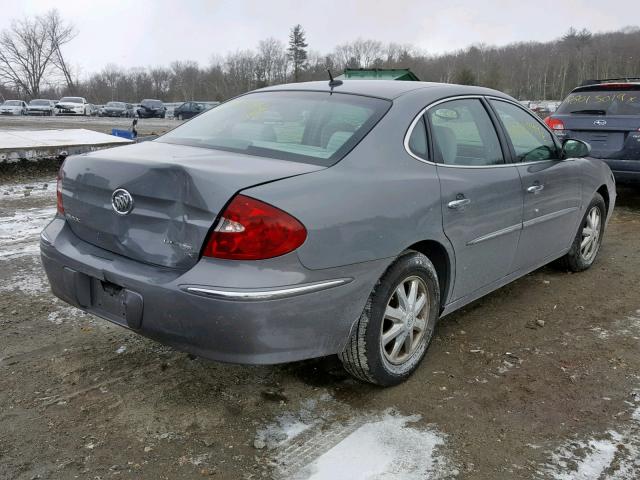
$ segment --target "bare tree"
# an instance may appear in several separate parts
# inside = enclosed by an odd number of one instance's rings
[[[163,98],[170,88],[172,73],[168,69],[160,67],[150,69],[149,73],[151,80],[152,84],[153,98]]]
[[[74,38],[75,34],[72,26],[64,24],[55,9],[44,15],[14,21],[9,29],[4,30],[0,35],[0,79],[14,86],[28,96],[39,96],[41,85],[47,76],[51,74],[56,65],[64,65],[65,70],[69,73],[60,48]],[[52,20],[56,25],[50,24]]]
[[[173,74],[173,86],[179,95],[180,100],[186,101],[195,99],[200,79],[200,70],[196,61],[175,61],[171,63],[171,67]]]
[[[61,47],[68,43],[76,37],[77,33],[73,25],[65,23],[60,16],[59,12],[55,8],[44,15],[44,19],[48,32],[51,45],[53,51],[52,62],[63,76],[68,90],[71,91],[75,88],[75,84],[71,70],[69,65],[66,61],[62,52]]]
[[[286,72],[288,60],[286,52],[283,43],[273,37],[259,42],[258,53],[256,59],[256,75],[258,83],[269,85],[286,81]]]

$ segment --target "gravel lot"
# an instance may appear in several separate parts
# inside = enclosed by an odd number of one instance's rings
[[[39,117],[25,116],[0,116],[0,129],[5,130],[29,130],[50,129],[83,128],[100,132],[110,134],[113,128],[130,128],[133,119],[124,118],[69,116]],[[138,119],[137,131],[139,135],[158,135],[164,133],[183,122],[173,119]]]
[[[620,188],[617,208],[594,268],[578,275],[543,268],[442,320],[422,367],[404,384],[387,390],[361,384],[347,377],[333,357],[270,368],[216,364],[175,351],[63,304],[50,294],[37,254],[38,233],[54,213],[54,171],[38,171],[28,178],[5,174],[0,182],[0,479],[90,478],[173,479],[209,478],[228,479],[283,478],[344,479],[621,479],[640,479],[640,188]],[[111,119],[0,119],[0,128],[26,121],[113,125]],[[170,128],[174,121],[157,121],[153,128]]]

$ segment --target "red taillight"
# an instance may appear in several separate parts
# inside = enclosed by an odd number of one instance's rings
[[[305,241],[307,234],[305,227],[295,218],[280,209],[250,197],[238,194],[227,207],[207,242],[203,252],[204,256],[228,259],[243,260],[256,260],[270,258],[286,254],[298,248]]]
[[[57,213],[60,215],[64,215],[64,209],[62,195],[62,174],[61,169],[57,176],[57,184],[56,191],[57,203],[56,201]]]
[[[544,119],[544,121],[547,126],[553,130],[564,130],[565,128],[563,122],[559,119],[554,118],[550,116]]]

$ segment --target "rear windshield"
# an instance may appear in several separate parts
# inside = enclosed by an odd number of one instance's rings
[[[636,90],[610,90],[586,91],[571,93],[561,104],[556,113],[561,114],[612,115],[640,115],[640,89]]]
[[[280,92],[275,91],[248,94],[220,105],[183,124],[161,137],[158,141],[224,150],[285,160],[300,161],[322,165],[330,165],[338,161],[371,129],[390,107],[391,102],[380,99],[347,94],[315,92]]]
[[[160,107],[163,105],[161,101],[157,100],[143,100],[141,103],[142,106],[155,107]]]

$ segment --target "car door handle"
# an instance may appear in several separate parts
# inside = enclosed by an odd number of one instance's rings
[[[471,200],[466,198],[462,198],[464,199],[459,199],[452,201],[451,201],[447,204],[448,208],[453,209],[458,209],[471,203]]]
[[[531,186],[530,186],[525,190],[530,193],[534,193],[534,194],[538,193],[544,189],[544,185],[539,184],[535,184]]]

